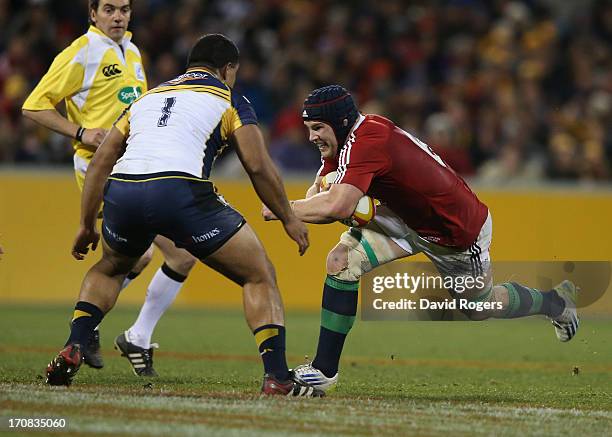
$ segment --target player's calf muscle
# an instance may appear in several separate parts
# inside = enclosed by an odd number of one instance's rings
[[[252,330],[259,326],[272,323],[275,324],[284,325],[284,312],[282,302],[279,291],[275,285],[263,284],[249,284],[244,286],[244,301],[245,315],[247,323]]]
[[[502,317],[506,309],[508,302],[508,297],[504,287],[496,285],[488,288],[487,290],[477,290],[473,293],[459,296],[473,302],[482,302],[483,306],[482,310],[474,310],[466,309],[461,311],[471,320],[476,321],[486,320],[493,317],[498,318]]]

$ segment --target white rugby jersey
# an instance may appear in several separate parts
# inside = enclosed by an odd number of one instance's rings
[[[208,178],[215,158],[222,152],[228,139],[235,130],[246,124],[256,124],[257,120],[254,109],[247,99],[235,93],[225,84],[204,68],[196,68],[151,90],[138,99],[120,116],[115,125],[127,138],[126,151],[113,168],[112,175],[125,174],[136,175],[175,172],[188,174],[201,178]]]

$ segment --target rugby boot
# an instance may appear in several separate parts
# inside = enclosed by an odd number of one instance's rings
[[[84,363],[91,367],[96,369],[100,369],[104,367],[104,364],[100,348],[100,334],[98,329],[94,330],[84,351],[84,357],[83,359]]]
[[[125,333],[125,332],[116,337],[114,344],[115,344],[115,349],[121,352],[121,356],[127,358],[135,375],[143,377],[157,377],[158,375],[153,366],[153,349],[159,347],[154,342],[149,349],[146,349],[129,342]]]
[[[333,377],[329,378],[320,371],[312,366],[312,363],[308,363],[297,366],[293,371],[295,380],[305,384],[308,384],[324,392],[330,391],[334,389],[338,380],[338,372]]]
[[[58,355],[47,365],[46,372],[46,383],[55,386],[68,386],[72,384],[72,379],[78,371],[83,360],[83,356],[80,344],[70,344],[60,351]]]
[[[284,381],[280,381],[270,374],[264,374],[261,393],[267,395],[277,395],[291,397],[322,397],[326,394],[323,391],[311,386],[311,385],[300,382],[294,379],[292,374],[290,372],[290,379]]]
[[[579,319],[577,315],[576,305],[577,303],[577,294],[580,289],[575,284],[567,280],[565,280],[553,288],[565,303],[565,307],[562,313],[558,316],[551,319],[557,338],[562,342],[566,342],[570,340],[576,335],[579,325]]]

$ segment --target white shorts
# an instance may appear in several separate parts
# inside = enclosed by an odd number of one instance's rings
[[[420,253],[425,254],[432,262],[443,276],[487,276],[486,286],[487,290],[492,284],[492,278],[490,272],[490,255],[489,251],[492,237],[492,218],[489,211],[486,219],[476,240],[467,250],[462,251],[433,243],[421,237],[413,230],[404,223],[402,219],[387,207],[380,206],[373,221],[385,234],[411,256]]]

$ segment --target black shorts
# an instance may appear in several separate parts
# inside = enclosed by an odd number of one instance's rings
[[[156,235],[162,235],[173,241],[177,247],[185,249],[199,259],[203,259],[218,249],[236,233],[245,222],[244,217],[217,195],[212,182],[200,179],[191,175],[172,172],[141,175],[114,174],[109,178],[104,191],[104,199],[102,233],[105,240],[112,249],[126,256],[139,257],[149,248]]]

